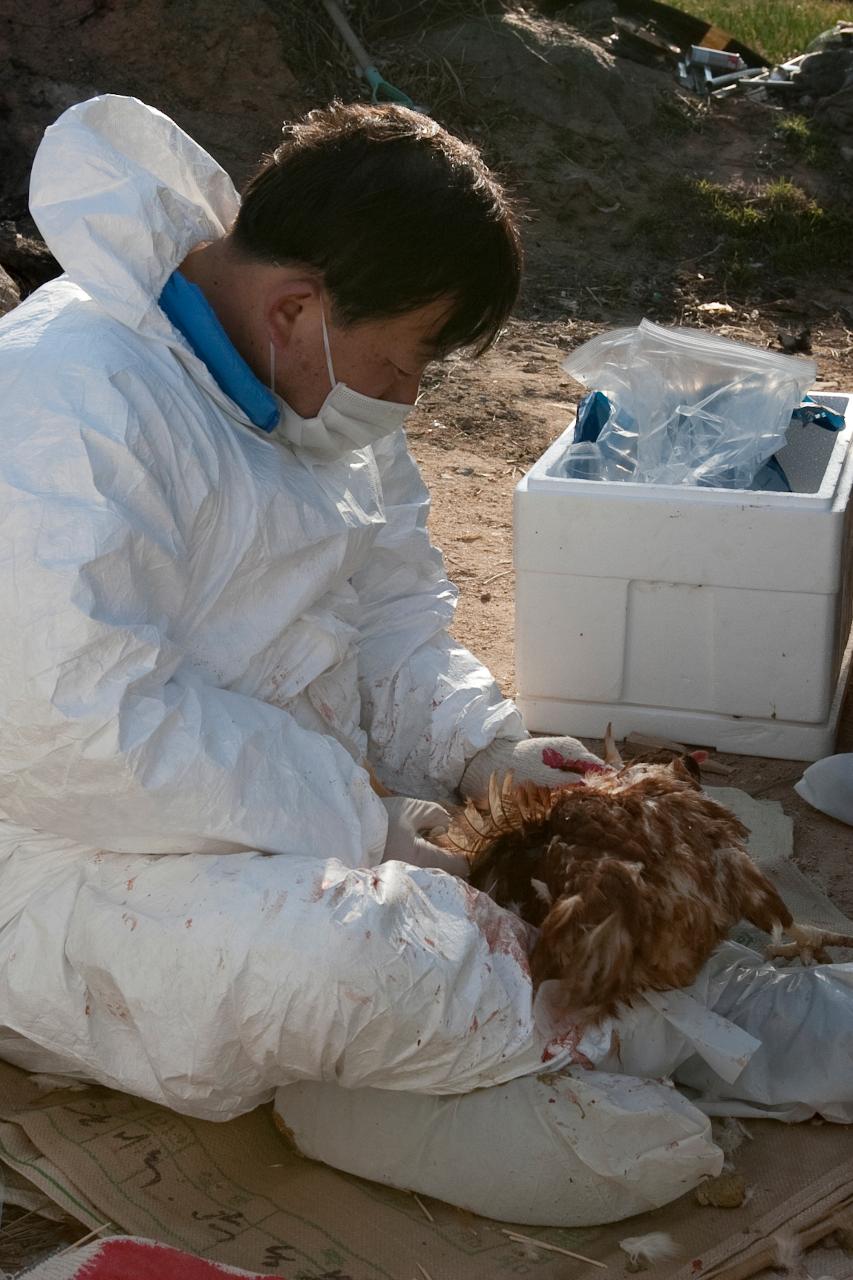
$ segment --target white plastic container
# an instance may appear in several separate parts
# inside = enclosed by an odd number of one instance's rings
[[[853,652],[853,448],[853,394],[821,394],[812,398],[846,416],[845,430],[835,434],[816,426],[795,427],[779,457],[795,492],[783,493],[565,479],[555,472],[574,431],[573,422],[517,484],[514,509],[514,558],[517,575],[516,624],[517,700],[530,730],[600,737],[611,719],[617,736],[640,730],[740,754],[812,761],[831,753]]]

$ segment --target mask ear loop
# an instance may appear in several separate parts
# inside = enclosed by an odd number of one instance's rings
[[[328,372],[332,390],[337,384],[337,382],[332,361],[328,332],[325,316],[325,309],[321,296],[321,312],[322,334]]]
[[[276,393],[275,382],[276,360],[276,351],[274,343],[270,339],[269,346],[269,385],[271,392]]]

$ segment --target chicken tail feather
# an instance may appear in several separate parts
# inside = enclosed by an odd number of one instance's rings
[[[607,913],[602,916],[600,903],[590,903],[581,893],[559,899],[547,914],[531,958],[531,971],[535,984],[551,978],[560,978],[563,1002],[567,1009],[592,1023],[613,1012],[636,991],[636,977],[633,971],[635,940],[626,913],[611,903]]]

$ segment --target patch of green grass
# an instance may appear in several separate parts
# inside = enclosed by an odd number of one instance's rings
[[[831,168],[838,158],[838,146],[832,134],[814,121],[803,115],[797,114],[789,114],[781,117],[775,131],[775,136],[783,143],[790,154],[815,168],[826,169]]]
[[[712,276],[721,289],[761,293],[775,288],[779,277],[805,278],[827,276],[849,267],[849,246],[853,239],[853,210],[842,204],[824,205],[785,177],[753,187],[727,186],[704,179],[684,176],[672,180],[665,206],[647,210],[632,220],[631,240],[639,255],[659,259],[661,266],[700,263],[703,274]]]
[[[849,261],[849,245],[853,239],[853,212],[842,206],[825,207],[788,179],[780,178],[753,189],[729,187],[703,179],[685,179],[686,209],[689,216],[723,237],[717,266],[735,283],[748,283],[760,275],[774,272],[802,274],[841,267]]]
[[[798,114],[790,114],[781,119],[776,131],[777,135],[801,151],[809,140],[811,131],[811,123],[806,116]]]
[[[722,27],[738,40],[761,53],[773,62],[781,62],[802,52],[815,37],[839,20],[853,18],[853,5],[835,0],[671,0],[675,7]]]

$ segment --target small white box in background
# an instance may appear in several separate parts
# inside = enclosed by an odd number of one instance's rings
[[[846,415],[845,429],[836,434],[814,425],[793,427],[779,459],[795,492],[785,493],[565,479],[556,472],[575,429],[572,423],[517,484],[514,507],[514,560],[517,577],[516,616],[517,701],[531,731],[601,737],[610,719],[618,737],[637,730],[737,753],[810,761],[831,753],[853,650],[850,637],[853,615],[853,395],[813,394],[813,400]]]
[[[698,65],[706,65],[718,71],[736,71],[746,68],[746,63],[739,53],[701,46],[693,46],[690,51],[689,62]]]

